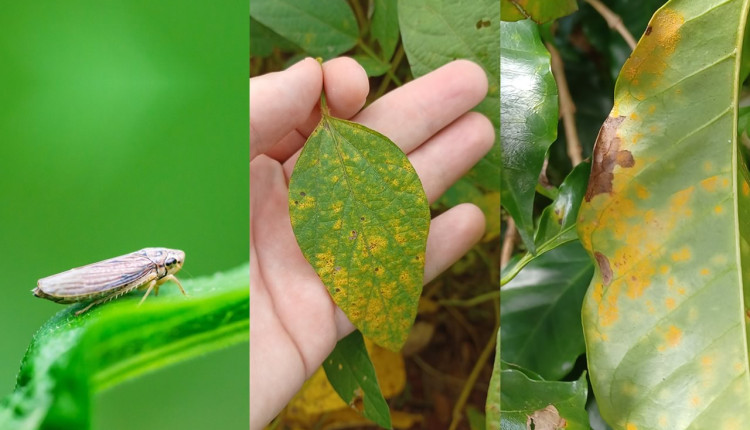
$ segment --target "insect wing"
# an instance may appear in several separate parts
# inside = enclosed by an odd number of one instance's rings
[[[73,269],[38,280],[38,287],[46,294],[61,298],[86,296],[114,289],[135,283],[139,284],[156,277],[156,268],[153,262],[142,255],[132,253]]]

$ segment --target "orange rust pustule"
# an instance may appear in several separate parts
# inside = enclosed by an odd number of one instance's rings
[[[610,284],[612,280],[613,274],[609,261],[606,256],[599,252],[595,252],[594,256],[599,267],[600,271],[602,275],[602,281],[605,286]]]
[[[625,119],[625,116],[612,117],[608,116],[600,130],[594,149],[591,174],[585,198],[588,203],[595,196],[599,194],[606,193],[611,194],[612,190],[613,172],[615,165],[628,168],[634,166],[634,160],[630,151],[624,150],[620,150],[621,139],[617,136],[617,130]]]

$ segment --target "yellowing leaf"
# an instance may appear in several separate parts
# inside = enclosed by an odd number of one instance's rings
[[[740,65],[739,60],[749,1],[672,0],[656,12],[634,52],[626,62],[616,84],[614,108],[601,129],[594,152],[589,188],[579,211],[578,232],[597,269],[584,300],[582,316],[591,381],[601,415],[614,429],[745,429],[750,418],[750,393],[747,308],[750,303],[748,262],[750,258],[750,189],[747,171],[736,141]]]
[[[430,218],[429,207],[420,180],[405,154],[386,137],[359,124],[331,117],[324,113],[318,126],[310,136],[296,164],[290,181],[289,204],[292,226],[301,250],[331,294],[335,302],[364,336],[391,350],[398,350],[404,343],[415,318],[423,280],[424,256]]]

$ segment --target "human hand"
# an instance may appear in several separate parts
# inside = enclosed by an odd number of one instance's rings
[[[353,331],[354,327],[333,301],[312,267],[304,258],[292,231],[288,208],[288,182],[301,147],[320,119],[319,98],[323,88],[331,115],[361,123],[387,136],[407,154],[421,180],[429,202],[434,201],[490,150],[494,140],[494,130],[489,120],[480,114],[468,111],[486,97],[487,79],[482,69],[473,63],[461,60],[450,63],[385,95],[360,112],[368,92],[368,81],[364,70],[351,58],[336,58],[321,65],[309,57],[284,71],[250,79],[250,203],[251,236],[250,241],[250,343],[250,429],[259,429],[276,415],[333,350],[337,341]],[[483,235],[485,221],[482,212],[474,205],[462,203],[432,220],[427,243],[424,279],[427,283],[465,254]]]

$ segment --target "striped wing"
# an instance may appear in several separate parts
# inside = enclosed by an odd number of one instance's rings
[[[61,299],[68,298],[73,299],[77,297],[85,298],[92,295],[99,295],[103,292],[115,290],[134,285],[140,285],[157,277],[156,267],[154,263],[144,256],[137,253],[132,253],[73,269],[38,280],[38,288],[47,295]]]

